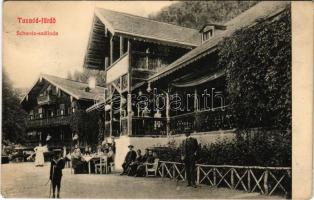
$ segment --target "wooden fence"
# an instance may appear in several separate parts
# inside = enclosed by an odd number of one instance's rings
[[[262,194],[268,195],[277,194],[283,194],[287,196],[291,193],[291,167],[269,167],[247,166],[216,165],[210,165],[196,164],[196,184],[204,184],[208,185],[212,187],[225,187],[233,189],[243,190],[247,192],[258,192]],[[182,180],[183,182],[186,178],[186,175],[183,163],[163,161],[160,162],[158,169],[158,174],[163,178],[167,178],[174,179],[178,181]]]

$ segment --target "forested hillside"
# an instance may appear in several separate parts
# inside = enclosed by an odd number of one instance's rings
[[[12,86],[12,83],[8,76],[4,70],[2,81],[2,143],[6,145],[11,142],[17,142],[21,143],[25,141],[25,129],[26,123],[25,125],[26,113],[22,108],[20,104],[20,100],[19,96],[20,96]]]
[[[163,9],[156,14],[148,16],[150,18],[159,21],[165,22],[182,26],[192,28],[200,29],[204,24],[209,23],[224,23],[238,15],[244,11],[258,3],[257,1],[187,1],[175,3]]]

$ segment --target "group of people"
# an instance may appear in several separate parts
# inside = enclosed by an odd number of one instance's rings
[[[141,154],[141,150],[139,148],[135,153],[133,145],[128,145],[129,150],[126,156],[122,165],[123,171],[120,175],[139,176],[145,176],[145,168],[146,163],[154,163],[155,159],[158,158],[156,154],[151,151],[153,150],[145,149],[144,155]],[[186,138],[182,141],[181,155],[181,159],[185,165],[185,169],[187,177],[188,187],[196,187],[196,161],[198,156],[198,152],[199,146],[197,141],[195,138],[191,137],[191,133],[186,132]]]
[[[74,174],[87,173],[88,165],[88,161],[90,160],[86,160],[86,158],[90,158],[94,156],[105,158],[106,158],[107,163],[112,163],[114,162],[115,152],[115,147],[114,145],[110,145],[106,146],[102,145],[103,146],[98,147],[97,152],[93,152],[89,151],[85,152],[82,154],[80,148],[76,145],[71,156],[71,158],[72,166],[74,170]],[[92,163],[95,164],[97,163]]]
[[[120,175],[125,175],[132,176],[141,177],[145,176],[146,171],[145,173],[146,165],[148,163],[154,163],[154,162],[157,157],[157,155],[150,150],[149,149],[145,149],[145,152],[143,156],[140,149],[138,149],[135,153],[134,146],[132,145],[130,145],[128,146],[129,150],[125,157],[124,161],[122,165],[123,171]]]
[[[146,172],[145,171],[147,163],[153,164],[158,155],[149,149],[145,149],[144,155],[139,148],[136,152],[133,145],[128,145],[129,150],[125,157],[124,162],[122,165],[123,171],[120,175],[125,175],[132,176],[141,177],[145,176]],[[190,133],[186,133],[186,138],[182,141],[181,159],[184,163],[187,177],[188,185],[186,186],[191,186],[196,187],[195,182],[195,165],[197,157],[198,151],[198,143],[195,138],[191,137]],[[62,169],[65,167],[66,157],[62,155],[62,150],[54,150],[53,156],[51,160],[49,181],[51,179],[51,187],[53,192],[52,197],[55,198],[55,192],[57,189],[57,198],[60,198],[60,193],[62,173]],[[107,162],[114,162],[115,145],[110,145],[106,147],[108,148],[98,150],[98,154],[100,154],[107,157]],[[43,152],[44,150],[40,145],[34,149],[36,154],[35,163],[36,166],[43,166],[44,160]],[[72,165],[79,165],[78,161],[84,163],[80,149],[77,145],[72,154]]]

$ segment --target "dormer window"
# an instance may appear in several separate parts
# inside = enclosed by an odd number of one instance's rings
[[[208,40],[213,37],[217,34],[219,34],[219,32],[226,30],[226,27],[224,25],[212,24],[207,24],[205,25],[204,25],[200,31],[200,32],[202,36],[202,43]]]
[[[206,41],[210,38],[213,37],[214,31],[215,30],[211,29],[205,32],[203,32],[202,37],[202,42]]]

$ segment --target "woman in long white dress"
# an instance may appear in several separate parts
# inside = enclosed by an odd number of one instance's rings
[[[35,164],[36,168],[38,166],[44,166],[44,149],[40,143],[39,146],[35,147],[34,150],[36,155],[35,158]]]

